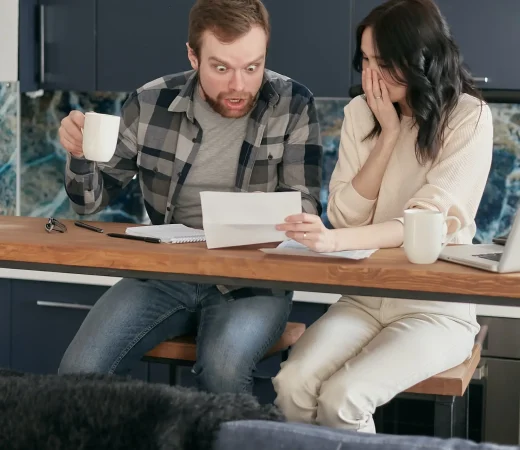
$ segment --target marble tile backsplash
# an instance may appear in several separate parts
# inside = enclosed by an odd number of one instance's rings
[[[16,214],[17,186],[16,180],[18,167],[17,168],[18,155],[18,128],[19,118],[18,103],[19,95],[18,84],[13,82],[7,83],[0,83],[0,215],[12,215]]]
[[[20,172],[19,210],[22,215],[33,216],[54,216],[64,218],[76,218],[64,189],[64,176],[65,154],[59,143],[57,133],[61,119],[73,109],[119,114],[127,93],[106,93],[46,92],[41,97],[31,98],[24,94],[20,96],[20,115],[18,115],[18,89],[16,83],[0,84],[0,214],[16,214],[16,172]],[[520,196],[520,104],[491,104],[494,121],[494,155],[491,172],[477,217],[477,231],[475,242],[490,242],[493,236],[505,233],[509,230]],[[326,212],[329,180],[336,162],[344,107],[348,99],[317,99],[316,103],[321,127],[324,147],[322,203],[324,207],[323,220],[328,223]],[[137,180],[133,179],[113,204],[88,219],[141,223],[147,221]],[[20,167],[17,167],[17,132],[20,125]]]
[[[490,107],[493,115],[494,133],[494,149],[492,165],[489,177],[476,219],[477,227],[477,233],[474,239],[480,242],[490,242],[493,237],[507,233],[510,228],[519,204],[520,194],[520,104],[491,104]]]
[[[110,93],[89,94],[57,91],[55,92],[45,92],[43,96],[34,99],[22,94],[21,105],[21,199],[20,211],[22,215],[44,217],[53,216],[70,219],[79,217],[72,209],[64,187],[64,171],[66,159],[66,153],[59,143],[58,132],[61,120],[73,109],[119,115],[127,94]],[[144,209],[137,180],[133,179],[130,183],[113,203],[103,210],[89,217],[92,220],[141,223],[146,220]]]

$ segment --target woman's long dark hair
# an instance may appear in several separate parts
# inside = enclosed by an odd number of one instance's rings
[[[364,29],[371,27],[375,50],[378,57],[388,68],[389,73],[394,80],[407,86],[406,95],[407,102],[412,110],[415,123],[419,126],[416,147],[417,160],[422,164],[436,159],[444,139],[444,134],[450,115],[456,106],[460,94],[466,93],[481,99],[481,95],[475,87],[472,77],[463,66],[459,50],[452,37],[448,26],[437,5],[431,0],[390,0],[371,11],[367,17],[358,25],[356,35],[356,48],[353,63],[356,70],[361,73],[363,56],[361,49],[361,40]],[[375,118],[375,126],[365,139],[376,137],[381,133],[381,126]],[[401,112],[398,104],[394,104],[400,118]]]

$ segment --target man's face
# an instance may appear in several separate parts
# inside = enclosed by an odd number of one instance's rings
[[[262,83],[265,64],[267,37],[265,32],[260,26],[253,26],[249,32],[231,43],[221,43],[213,33],[207,31],[203,34],[199,59],[188,46],[188,54],[192,67],[199,72],[199,79],[202,96],[215,111],[224,117],[235,118],[243,117],[253,108],[257,94]]]

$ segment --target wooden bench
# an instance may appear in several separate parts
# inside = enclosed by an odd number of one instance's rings
[[[482,347],[487,334],[487,324],[481,328],[475,339],[475,343],[473,347],[471,357],[461,364],[451,369],[447,370],[419,383],[402,393],[399,397],[433,399],[435,403],[434,418],[434,436],[439,437],[453,437],[457,423],[462,424],[463,431],[458,437],[468,438],[469,393],[468,386],[480,362]]]
[[[146,361],[168,363],[170,367],[170,384],[174,385],[178,383],[178,374],[177,367],[190,365],[196,361],[196,342],[194,336],[182,336],[161,343],[144,355],[143,360]],[[265,354],[264,359],[277,353],[281,353],[282,362],[286,360],[290,349],[304,333],[306,326],[302,323],[288,322],[284,332],[276,344]]]
[[[434,422],[434,435],[438,437],[453,437],[456,423],[460,422],[459,413],[462,417],[465,430],[460,437],[467,437],[468,431],[468,419],[469,399],[468,386],[480,360],[482,346],[487,333],[487,326],[482,326],[480,331],[476,338],[472,353],[470,358],[458,366],[434,376],[417,384],[397,396],[403,398],[426,399],[435,401]],[[196,361],[196,342],[194,336],[184,336],[165,341],[146,353],[143,360],[147,361],[167,363],[170,367],[170,385],[178,384],[178,367],[190,365]],[[284,362],[287,358],[290,349],[302,335],[306,328],[305,324],[288,322],[283,334],[279,340],[266,354],[264,358],[280,353]],[[456,404],[457,399],[463,400],[463,403]]]

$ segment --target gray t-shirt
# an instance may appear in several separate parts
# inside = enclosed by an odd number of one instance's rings
[[[246,130],[249,114],[240,118],[226,118],[215,112],[205,100],[199,95],[199,87],[196,87],[194,97],[194,116],[203,130],[202,141],[194,162],[180,191],[176,202],[173,217],[174,223],[180,223],[193,228],[202,228],[202,218],[200,192],[204,190],[215,191],[234,191],[240,149],[245,138]]]

